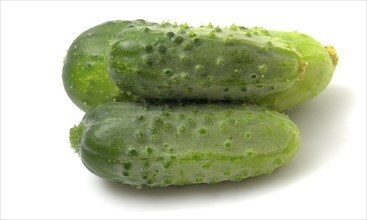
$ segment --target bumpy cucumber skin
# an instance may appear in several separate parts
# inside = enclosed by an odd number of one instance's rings
[[[297,81],[293,86],[288,89],[256,99],[253,101],[259,105],[279,111],[285,111],[296,107],[314,98],[327,88],[332,78],[338,59],[335,49],[330,46],[324,46],[308,35],[296,32],[268,31],[269,36],[289,42],[290,45],[298,50],[302,56],[303,60],[305,63],[305,71],[302,80]]]
[[[64,63],[62,75],[64,87],[69,97],[81,110],[86,111],[93,107],[105,102],[124,101],[132,101],[136,99],[136,97],[125,93],[116,87],[109,77],[108,70],[108,52],[110,45],[113,41],[114,37],[121,31],[132,26],[139,25],[145,26],[154,24],[141,20],[134,21],[109,21],[94,27],[84,32],[75,39],[68,50]]]
[[[239,181],[246,178],[270,173],[275,169],[290,161],[295,155],[299,149],[301,136],[299,130],[286,115],[255,106],[225,105],[167,106],[144,106],[133,103],[105,103],[87,112],[80,124],[71,129],[71,141],[74,149],[78,152],[85,166],[94,174],[108,180],[131,185],[137,188],[146,187],[165,187],[171,185],[183,185],[201,183],[216,183],[224,181]]]
[[[192,28],[186,25],[177,25],[163,24],[163,25],[147,28],[138,27],[125,29],[111,47],[109,61],[110,72],[111,78],[121,90],[130,92],[148,101],[195,100],[224,101],[249,101],[259,97],[288,89],[303,75],[303,62],[299,53],[286,42],[269,37],[267,32],[259,32],[252,34],[245,28],[233,27],[221,29],[210,26],[206,27]]]

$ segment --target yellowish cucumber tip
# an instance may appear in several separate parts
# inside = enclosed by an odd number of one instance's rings
[[[332,60],[333,65],[336,66],[338,63],[339,58],[338,57],[336,50],[333,46],[329,45],[327,46],[325,46],[325,47],[329,54]]]
[[[308,63],[306,62],[299,62],[298,76],[298,80],[301,81],[305,78],[305,74]]]

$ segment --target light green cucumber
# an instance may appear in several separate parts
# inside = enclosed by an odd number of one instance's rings
[[[110,45],[113,41],[114,37],[121,31],[131,27],[140,25],[145,26],[154,24],[141,20],[134,21],[110,21],[96,26],[87,30],[78,36],[73,42],[68,50],[65,60],[63,68],[62,76],[65,90],[72,101],[81,109],[85,111],[101,103],[119,101],[133,101],[137,98],[120,90],[119,90],[111,80],[108,74],[108,53]]]
[[[259,107],[254,106],[218,104],[214,105],[202,104],[193,105],[145,106],[134,103],[106,103],[88,111],[79,125],[74,127],[70,131],[70,139],[72,146],[79,154],[85,166],[94,174],[108,180],[138,187],[165,187],[171,185],[181,185],[205,183],[216,183],[224,181],[239,181],[249,177],[272,173],[277,168],[289,162],[296,154],[299,148],[301,137],[299,129],[286,115]]]
[[[305,64],[300,53],[286,41],[271,37],[267,32],[253,32],[246,28],[234,26],[227,28],[222,28],[209,26],[194,28],[185,24],[181,25],[165,23],[159,26],[130,28],[122,31],[110,49],[109,59],[110,77],[122,91],[128,91],[148,101],[160,101],[193,100],[216,101],[249,102],[261,97],[289,89],[303,77]]]
[[[305,64],[302,78],[295,83],[289,88],[283,91],[261,97],[252,101],[259,105],[267,107],[278,111],[282,111],[293,108],[310,100],[317,96],[327,88],[331,80],[338,62],[338,57],[335,48],[332,46],[325,46],[313,38],[305,34],[295,32],[273,31],[266,31],[273,38],[283,40],[287,42],[298,51],[299,51]],[[264,29],[251,29],[254,31],[264,31]]]

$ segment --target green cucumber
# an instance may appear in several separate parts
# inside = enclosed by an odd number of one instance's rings
[[[181,25],[165,23],[159,26],[149,27],[134,27],[122,31],[110,49],[109,59],[110,77],[122,91],[128,91],[148,101],[196,100],[215,101],[248,102],[264,96],[286,90],[290,88],[303,78],[305,64],[300,53],[286,41],[270,37],[268,33],[264,31],[254,33],[250,30],[242,27],[233,26],[223,29],[209,25],[204,27],[192,28],[185,24]]]
[[[296,154],[299,148],[301,137],[299,129],[286,115],[260,107],[245,105],[210,104],[157,106],[153,105],[146,106],[135,103],[105,103],[87,112],[80,124],[70,129],[70,139],[72,146],[79,154],[85,166],[94,174],[108,180],[138,187],[165,187],[171,185],[182,185],[204,183],[216,183],[224,181],[239,181],[246,178],[271,173],[275,169],[289,162]]]
[[[332,78],[336,66],[338,62],[338,57],[335,49],[331,46],[324,46],[313,38],[305,34],[294,32],[268,31],[269,36],[289,42],[289,44],[300,52],[305,63],[305,71],[302,80],[297,81],[293,86],[288,89],[256,99],[254,102],[258,104],[278,111],[282,111],[293,108],[310,100],[318,95],[327,88]]]
[[[160,25],[142,20],[134,21],[112,21],[101,24],[82,33],[71,45],[66,56],[62,74],[65,90],[72,101],[82,110],[86,111],[99,104],[107,102],[136,101],[142,99],[134,95],[131,91],[149,100],[158,100],[162,101],[186,99],[193,100],[222,100],[253,103],[279,111],[293,108],[313,98],[322,92],[329,84],[334,72],[338,59],[334,48],[330,46],[325,47],[309,36],[295,32],[273,31],[260,28],[247,28],[233,25],[228,28],[222,29],[211,26],[198,28],[198,32],[186,25],[172,25],[165,23]],[[242,59],[240,50],[234,49],[235,45],[241,43],[242,39],[247,39],[248,48],[253,49],[259,47],[260,53],[278,48],[266,56],[280,52],[286,47],[287,54],[298,53],[299,59],[297,76],[294,68],[275,75],[271,70],[276,66],[281,71],[282,66],[278,65],[286,54],[270,61],[274,65],[254,65],[262,60],[257,55],[249,50],[247,54],[243,52]],[[127,54],[133,51],[134,55],[125,57],[134,68],[127,76],[120,71],[126,67],[115,66],[110,60],[111,69],[110,73],[115,84],[108,75],[108,52],[114,53],[118,56],[118,51],[110,51],[110,46],[114,42],[116,47],[120,46],[125,47]],[[152,33],[147,29],[152,29],[156,34],[157,30],[172,29],[168,34],[175,43],[168,48],[159,43],[168,40],[160,37],[157,44],[144,36],[141,42],[133,42],[133,37],[141,32]],[[148,47],[143,49],[153,52],[147,56],[134,59],[139,52],[137,46],[149,43]],[[141,60],[146,65],[154,65],[156,69],[149,68],[142,73],[138,64]],[[152,61],[163,62],[162,57],[174,60],[159,66]],[[232,56],[219,56],[231,52],[227,50],[220,50],[228,46],[233,48]],[[256,60],[250,65],[246,65],[242,69],[241,64],[250,62]],[[172,51],[172,56],[160,53]],[[208,46],[208,42],[213,42],[212,47]],[[134,70],[138,74],[131,74]],[[156,78],[163,72],[163,76]],[[124,38],[129,40],[123,43]],[[200,38],[200,33],[205,35]],[[124,36],[125,30],[128,36]],[[290,77],[285,76],[290,73]]]
[[[68,50],[64,63],[62,75],[65,90],[72,101],[81,109],[85,111],[101,103],[119,101],[133,101],[137,98],[119,90],[111,80],[108,74],[108,53],[110,45],[113,41],[114,37],[121,31],[127,28],[138,25],[154,25],[143,20],[137,20],[135,21],[110,21],[96,26],[80,34],[73,42]]]

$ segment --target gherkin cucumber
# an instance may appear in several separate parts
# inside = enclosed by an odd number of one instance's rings
[[[149,101],[193,100],[226,101],[251,101],[264,96],[286,90],[290,88],[303,78],[305,64],[300,53],[286,41],[270,37],[268,33],[259,31],[255,33],[246,28],[234,26],[222,29],[218,27],[209,26],[192,28],[185,24],[181,25],[163,24],[159,26],[147,27],[136,27],[127,29],[121,32],[111,47],[109,57],[109,71],[111,78],[121,90],[130,92]]]
[[[108,52],[110,45],[113,41],[114,37],[121,31],[132,26],[143,25],[145,26],[154,24],[141,20],[137,20],[135,21],[112,21],[101,24],[89,29],[78,36],[71,45],[67,53],[64,64],[62,76],[65,90],[70,98],[78,107],[84,111],[86,111],[95,106],[102,103],[116,101],[134,101],[136,97],[130,95],[120,91],[110,79],[108,73]]]
[[[305,34],[295,32],[273,31],[268,31],[269,36],[289,42],[289,44],[300,52],[305,63],[305,70],[302,79],[294,84],[288,89],[253,100],[259,105],[264,106],[278,111],[282,111],[293,108],[312,99],[321,93],[327,87],[331,80],[336,66],[338,62],[338,57],[335,48],[331,46],[324,46],[313,38]]]
[[[105,103],[87,112],[80,124],[70,130],[70,139],[72,146],[79,154],[85,166],[94,174],[108,180],[131,185],[137,188],[146,187],[165,187],[171,185],[183,185],[201,183],[216,183],[224,181],[239,181],[248,177],[269,174],[275,169],[289,162],[295,155],[299,149],[301,136],[299,130],[286,115],[259,107],[246,105],[211,105],[207,104],[195,105],[145,106],[134,103]]]
[[[141,20],[134,21],[110,21],[92,28],[84,32],[73,42],[68,51],[65,61],[62,74],[65,90],[73,102],[81,109],[85,111],[99,104],[114,101],[135,101],[141,98],[131,94],[130,90],[150,100],[154,99],[163,100],[171,99],[212,100],[243,101],[267,107],[279,111],[293,108],[313,98],[322,92],[328,85],[333,75],[338,58],[334,48],[330,46],[325,47],[309,36],[295,32],[273,31],[260,28],[247,28],[233,25],[224,29],[210,25],[203,27],[196,33],[186,25],[171,25],[165,22],[159,28],[157,24]],[[168,48],[161,44],[164,40],[160,38],[158,43],[152,42],[147,38],[140,42],[141,46],[150,41],[145,49],[152,54],[140,57],[145,65],[153,65],[157,67],[156,71],[148,70],[146,76],[137,68],[139,60],[131,59],[137,56],[138,51],[131,57],[130,62],[136,72],[143,77],[132,75],[124,76],[118,71],[121,67],[110,68],[111,75],[121,90],[112,82],[108,74],[108,55],[112,42],[120,41],[120,46],[129,53],[139,46],[139,42],[134,45],[133,41],[121,42],[130,37],[123,34],[126,29],[131,29],[125,32],[132,36],[139,29],[149,33],[148,29],[164,29],[173,29],[167,36],[172,38],[175,44]],[[254,43],[253,48],[259,47],[262,52],[286,46],[290,51],[296,51],[300,57],[297,76],[284,78],[286,72],[279,78],[271,71],[275,64],[279,66],[285,55],[273,60],[273,65],[246,65],[250,71],[244,72],[240,64],[253,61],[260,62],[257,55],[250,50],[241,54],[240,50],[234,51],[231,56],[220,57],[220,53],[216,53],[227,46],[232,47],[244,39],[244,34],[250,39],[247,43]],[[163,63],[161,69],[152,61],[163,62],[162,57],[166,51],[172,51],[172,56],[166,56],[167,60],[175,58],[174,62]],[[160,82],[156,78],[158,72],[163,72],[164,76]],[[204,44],[213,41],[212,48],[201,44],[204,39]],[[191,71],[174,72],[174,70],[186,68]],[[202,61],[211,61],[204,66]],[[228,80],[219,80],[223,77],[228,77]],[[131,79],[127,83],[122,79]],[[197,55],[192,57],[192,51]],[[206,51],[210,53],[196,53]],[[183,64],[174,66],[178,62]],[[199,37],[204,33],[205,37]],[[273,54],[282,50],[276,50]],[[217,59],[209,59],[217,56]]]

